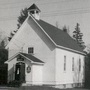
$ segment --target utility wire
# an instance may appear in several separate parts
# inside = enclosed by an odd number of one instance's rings
[[[24,1],[14,2],[10,2],[10,1],[7,3],[0,1],[0,5],[3,5],[1,6],[6,5],[12,5],[12,4],[16,5],[20,3],[21,4],[22,3],[26,4],[25,3],[29,4],[27,3],[32,1],[34,0],[26,0]],[[57,0],[59,1],[55,1],[43,3],[38,3],[39,5],[48,4],[56,3],[67,2],[72,2],[77,1],[75,0]],[[78,1],[82,1],[83,0],[76,0]],[[39,2],[40,0],[39,1],[35,1],[35,2]]]
[[[64,12],[60,12],[56,13],[58,12],[53,13],[49,14],[51,13],[45,14],[43,14],[42,17],[46,17],[55,16],[67,15],[78,14],[90,13],[90,10],[80,10],[76,11],[70,11]]]
[[[7,7],[5,7],[5,5],[9,5],[9,7],[10,9],[22,7],[26,7],[29,3],[28,2],[32,3],[28,0],[24,2],[22,1],[23,2],[18,2],[10,3],[11,2],[7,3],[1,3],[0,6],[4,6],[4,7],[0,7],[0,9],[7,9]],[[53,4],[57,4],[63,2],[73,2],[77,0],[60,0],[58,1],[49,2],[43,3],[36,3],[39,5],[44,5]],[[16,6],[10,7],[10,5],[13,5],[11,4],[17,5],[17,4],[20,6]],[[21,4],[25,4],[26,5],[20,5]],[[78,0],[81,1],[83,0]],[[19,4],[17,3],[21,3]]]
[[[57,16],[66,15],[79,14],[90,13],[90,10],[75,10],[71,11],[67,11],[57,12],[59,11],[55,12],[57,11],[50,13],[44,13],[43,12],[42,17],[46,17]],[[15,17],[10,17],[2,18],[1,16],[0,21],[15,20],[17,20],[15,19],[19,17],[17,16],[13,16]]]
[[[50,13],[47,12],[44,12],[42,13],[42,17],[59,16],[59,15],[82,14],[82,13],[90,13],[90,7],[86,7],[86,8],[66,9],[66,10],[56,10],[56,11],[50,11]],[[0,21],[7,21],[7,20],[13,20],[16,19],[18,16],[14,15],[13,17],[5,17],[4,19],[3,17],[0,17]],[[63,1],[63,0],[60,0],[60,1]],[[15,8],[17,8],[16,6]],[[71,0],[68,0],[71,1]],[[65,1],[65,0],[64,1]],[[10,9],[10,8],[9,8]]]

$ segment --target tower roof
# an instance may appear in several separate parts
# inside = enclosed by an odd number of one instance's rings
[[[37,10],[41,12],[39,8],[34,4],[30,6],[27,10],[33,11],[31,10]]]

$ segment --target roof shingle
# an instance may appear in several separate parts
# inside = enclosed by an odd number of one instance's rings
[[[34,62],[43,63],[44,63],[44,62],[32,55],[31,54],[21,53],[21,55],[23,55],[27,58]]]
[[[83,52],[83,50],[71,36],[70,38],[70,35],[65,32],[50,24],[42,20],[36,20],[39,24],[45,31],[50,37],[57,45],[61,46],[72,49],[78,51]]]

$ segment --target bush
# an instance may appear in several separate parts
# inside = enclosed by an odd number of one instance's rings
[[[22,83],[21,81],[13,80],[15,81],[10,81],[8,84],[9,87],[20,87]]]

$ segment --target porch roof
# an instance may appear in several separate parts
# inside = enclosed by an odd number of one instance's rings
[[[36,57],[30,54],[19,52],[17,53],[6,61],[5,63],[8,63],[9,62],[15,58],[19,55],[20,55],[25,58],[35,63],[39,63],[43,64],[45,63]]]
[[[30,54],[22,53],[19,54],[29,59],[34,62],[40,63],[44,63],[44,62],[34,56]]]

